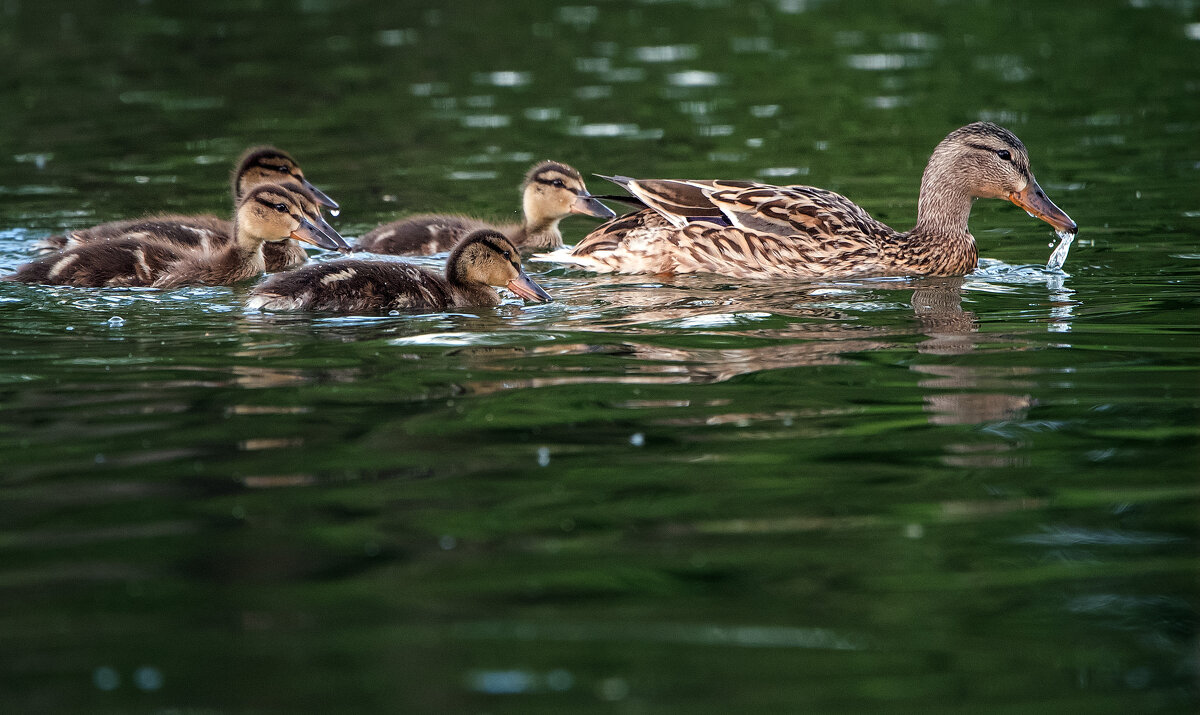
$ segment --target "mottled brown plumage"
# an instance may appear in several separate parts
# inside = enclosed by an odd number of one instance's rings
[[[972,201],[978,197],[1008,199],[1060,230],[1075,233],[1075,223],[1046,197],[1030,171],[1026,148],[1014,134],[993,124],[980,122],[953,131],[935,149],[922,178],[917,225],[908,232],[898,232],[871,217],[866,211],[838,193],[807,186],[778,186],[742,181],[637,180],[624,177],[612,177],[649,208],[606,222],[570,250],[539,256],[546,260],[573,264],[601,272],[660,273],[708,272],[742,278],[913,275],[964,275],[977,267],[977,248],[967,225]]]
[[[452,307],[493,306],[500,303],[500,295],[490,286],[504,286],[526,300],[544,302],[552,299],[524,273],[516,247],[503,234],[487,229],[470,234],[454,248],[447,261],[445,278],[407,263],[384,260],[345,259],[318,263],[271,276],[254,288],[248,303],[248,308],[274,311],[299,310],[347,313],[376,313],[392,311],[442,311]]]
[[[521,186],[524,220],[523,224],[496,224],[468,216],[449,214],[431,214],[414,216],[379,226],[361,237],[356,244],[356,250],[393,255],[429,255],[450,250],[466,236],[479,230],[488,229],[502,233],[520,249],[536,250],[555,249],[563,245],[558,223],[573,212],[608,219],[616,215],[589,194],[578,170],[558,162],[544,161],[529,169]]]
[[[264,242],[295,239],[330,249],[347,248],[340,236],[317,215],[314,220],[315,198],[299,183],[288,181],[281,184],[264,184],[249,190],[238,206],[231,240],[212,242],[203,237],[196,241],[184,240],[196,227],[163,219],[152,219],[130,223],[127,231],[113,238],[96,238],[20,266],[7,280],[31,283],[97,287],[136,286],[166,288],[188,285],[225,285],[239,282],[261,274],[265,267],[262,249]]]
[[[43,252],[60,251],[98,240],[110,241],[150,230],[161,240],[195,248],[204,243],[215,246],[232,241],[234,227],[230,221],[210,215],[163,215],[152,217],[109,222],[61,235],[50,236],[35,243],[35,248]],[[307,188],[316,203],[337,211],[339,205],[310,183],[294,159],[285,152],[271,146],[257,146],[249,149],[239,158],[231,175],[230,184],[235,208],[249,190],[261,185],[292,180]],[[269,242],[262,247],[267,272],[283,270],[302,264],[308,259],[305,250],[295,241]]]

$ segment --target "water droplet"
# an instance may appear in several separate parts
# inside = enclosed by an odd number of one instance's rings
[[[161,689],[163,685],[163,677],[162,673],[159,669],[152,666],[143,666],[136,670],[133,677],[135,685],[138,689],[145,691],[155,691]]]
[[[109,326],[114,327],[120,327],[124,325],[126,321],[122,317],[118,316],[112,316],[106,321]]]
[[[550,462],[550,450],[546,447],[539,447],[537,451],[537,462],[539,466],[546,467]]]
[[[120,684],[120,675],[114,668],[103,666],[96,669],[93,674],[93,681],[97,688],[103,691],[111,691],[116,689]]]
[[[639,447],[643,446],[645,442],[645,438],[644,434],[639,432],[634,434],[630,436],[629,441],[632,446]]]

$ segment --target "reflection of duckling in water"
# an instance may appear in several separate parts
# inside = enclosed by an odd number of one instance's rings
[[[345,242],[320,216],[315,197],[299,184],[290,181],[283,184],[266,184],[252,189],[242,200],[235,214],[232,241],[212,245],[205,242],[190,244],[177,239],[192,230],[189,225],[152,219],[131,225],[126,233],[116,238],[87,242],[20,266],[7,280],[30,283],[99,287],[136,286],[166,288],[188,285],[229,285],[261,274],[264,270],[263,244],[267,242],[295,239],[327,249],[340,250],[346,248]]]
[[[150,223],[169,224],[179,230],[158,233],[158,239],[194,248],[204,243],[214,246],[233,241],[234,223],[211,215],[163,215],[154,217],[109,222],[40,240],[34,246],[41,251],[58,251],[97,241],[108,241],[140,232]],[[250,190],[258,186],[292,180],[307,189],[317,203],[336,212],[339,208],[338,204],[308,181],[300,167],[290,155],[271,146],[258,146],[247,150],[238,161],[231,177],[231,189],[235,208]],[[303,264],[308,260],[305,250],[294,240],[265,243],[263,251],[266,272],[274,272]]]
[[[807,186],[779,186],[743,181],[638,180],[625,177],[612,177],[649,208],[612,220],[596,229],[571,249],[538,257],[601,272],[642,273],[713,273],[741,278],[918,275],[964,275],[976,269],[978,253],[967,223],[974,198],[1008,199],[1061,232],[1076,233],[1076,224],[1047,198],[1031,172],[1026,148],[1014,134],[991,123],[977,122],[951,132],[934,150],[922,178],[916,227],[901,233],[879,222],[850,200],[834,192]]]
[[[469,234],[482,229],[489,229],[502,233],[517,247],[523,249],[555,249],[563,246],[558,223],[570,214],[581,214],[611,219],[615,214],[589,194],[579,171],[559,162],[545,161],[531,168],[522,184],[524,220],[522,224],[492,224],[479,219],[460,215],[419,215],[382,225],[362,236],[356,244],[356,250],[395,255],[428,255],[450,250]]]
[[[548,302],[552,298],[525,274],[521,266],[519,252],[507,238],[495,231],[482,230],[471,234],[456,246],[447,260],[445,278],[410,264],[394,261],[346,259],[319,263],[272,276],[254,288],[248,303],[250,309],[328,311],[344,313],[376,313],[394,310],[441,311],[448,308],[498,305],[502,300],[492,286],[503,286],[524,299],[536,302]]]

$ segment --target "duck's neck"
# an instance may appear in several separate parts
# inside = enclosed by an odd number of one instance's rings
[[[447,265],[446,280],[452,290],[457,305],[470,306],[477,306],[498,305],[501,301],[500,296],[494,288],[482,282],[467,278],[467,268],[461,261]]]
[[[558,226],[563,216],[549,215],[540,209],[532,192],[527,191],[523,200],[523,209],[524,221],[518,236],[512,237],[519,249],[555,249],[563,246],[562,237]]]
[[[243,226],[240,221],[235,221],[233,239],[220,253],[214,263],[218,269],[224,268],[229,274],[238,276],[238,280],[255,276],[265,272],[265,262],[262,249],[265,239]]]
[[[927,166],[922,178],[918,207],[918,219],[912,233],[933,236],[970,236],[968,222],[973,199],[944,158],[935,154]]]

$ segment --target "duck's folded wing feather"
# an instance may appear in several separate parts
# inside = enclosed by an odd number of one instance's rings
[[[800,230],[788,235],[758,232],[732,227],[707,226],[697,223],[680,230],[672,253],[677,272],[709,272],[737,277],[752,278],[768,276],[812,278],[827,275],[848,275],[878,271],[879,244],[869,237],[832,237]]]
[[[728,219],[731,225],[748,230],[779,236],[790,236],[798,233],[814,237],[860,235],[881,239],[891,234],[891,230],[873,218],[863,209],[839,194],[814,187],[800,186],[781,187],[765,185],[753,185],[745,189],[727,188],[711,192],[710,200]]]

